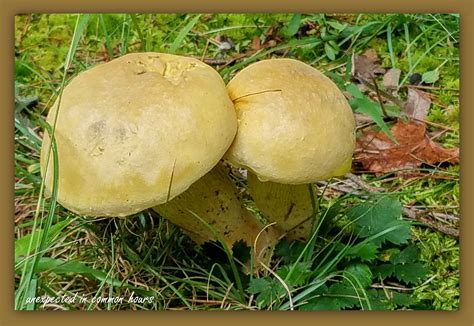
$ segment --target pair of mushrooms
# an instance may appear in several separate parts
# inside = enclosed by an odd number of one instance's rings
[[[273,246],[283,234],[293,238],[307,238],[313,212],[307,184],[345,173],[350,167],[355,141],[353,114],[342,93],[327,77],[308,65],[292,59],[270,59],[251,64],[236,75],[227,86],[214,69],[194,58],[158,53],[133,53],[94,67],[81,73],[68,84],[48,114],[47,120],[52,126],[56,120],[55,137],[58,153],[58,202],[75,213],[91,216],[126,216],[150,208],[180,227],[198,244],[221,239],[230,249],[236,241],[242,240],[255,249],[257,262],[269,258]],[[249,191],[261,212],[273,226],[267,227],[244,207],[221,159],[248,170]],[[53,160],[48,158],[51,137],[45,133],[41,155],[42,173],[47,191],[51,193],[53,182]]]

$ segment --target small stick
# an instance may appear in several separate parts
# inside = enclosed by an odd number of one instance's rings
[[[373,83],[377,96],[380,105],[384,116],[385,118],[389,118],[389,117],[386,110],[381,97],[379,88],[375,79],[375,77],[372,78]]]

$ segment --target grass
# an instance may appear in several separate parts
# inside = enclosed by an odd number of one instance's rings
[[[367,214],[397,215],[400,204],[459,217],[459,166],[424,166],[416,171],[420,176],[404,179],[391,174],[379,176],[361,172],[360,177],[368,184],[385,189],[385,193],[395,197],[374,197],[366,192],[341,194],[330,187],[310,190],[319,192],[319,223],[315,225],[312,240],[305,244],[280,242],[270,267],[255,275],[244,274],[230,255],[214,244],[199,247],[172,225],[152,211],[145,211],[127,218],[93,219],[73,214],[56,204],[56,193],[45,199],[39,168],[39,153],[48,109],[70,79],[81,71],[129,52],[146,51],[167,52],[224,62],[214,65],[226,82],[238,71],[252,62],[269,57],[290,57],[297,58],[323,70],[342,87],[347,86],[351,55],[373,48],[378,54],[383,67],[396,67],[402,70],[400,96],[406,98],[406,83],[412,73],[439,72],[439,79],[430,86],[433,103],[427,119],[447,128],[437,140],[447,147],[459,146],[459,16],[447,14],[386,14],[382,15],[272,14],[96,14],[92,15],[33,14],[17,16],[15,22],[15,260],[15,308],[19,310],[250,310],[381,309],[427,309],[450,310],[459,308],[459,241],[434,230],[421,223],[414,223],[405,234],[407,224],[391,221],[396,224],[365,236],[360,226]],[[275,40],[275,46],[247,53],[254,38]],[[217,35],[229,37],[235,45],[230,51],[221,51],[214,43]],[[77,298],[72,302],[33,303],[28,297]],[[439,223],[457,229],[459,220],[440,217]],[[238,260],[246,256],[245,248],[234,248],[234,255]],[[392,206],[377,211],[378,203],[388,200]],[[49,159],[57,161],[57,154],[53,145]],[[245,56],[225,65],[239,53]],[[249,207],[254,207],[251,198],[246,197]],[[138,298],[154,298],[140,303]],[[241,187],[245,188],[245,181],[238,180]]]

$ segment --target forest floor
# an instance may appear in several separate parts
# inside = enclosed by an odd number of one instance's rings
[[[384,310],[455,310],[459,308],[459,224],[460,220],[459,151],[459,16],[448,14],[380,14],[375,15],[283,14],[103,14],[80,15],[60,14],[29,14],[16,16],[15,24],[15,308],[21,310],[242,310],[339,310],[343,309]],[[55,198],[43,198],[39,159],[45,116],[58,94],[71,78],[88,68],[128,53],[143,51],[163,52],[196,57],[216,69],[227,83],[239,70],[256,61],[274,57],[294,58],[309,64],[323,72],[337,84],[353,108],[357,124],[357,145],[351,173],[344,178],[335,178],[315,185],[320,199],[320,220],[312,241],[307,243],[280,241],[269,269],[254,275],[245,274],[220,251],[217,244],[199,247],[177,228],[150,210],[125,218],[93,219],[71,213],[55,202]],[[28,299],[39,296],[84,298],[80,300],[35,303]],[[233,176],[245,193],[246,181],[236,172]],[[240,259],[246,255],[245,248],[236,247],[233,254]],[[131,295],[154,300],[143,302],[129,300]],[[257,210],[248,194],[245,202],[251,210]],[[128,298],[123,303],[113,298]]]

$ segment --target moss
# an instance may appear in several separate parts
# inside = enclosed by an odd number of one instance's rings
[[[459,279],[459,261],[460,257],[459,244],[457,240],[441,234],[433,232],[427,229],[415,228],[414,232],[419,241],[419,247],[421,250],[421,261],[429,266],[431,281],[425,285],[418,288],[413,292],[413,297],[420,301],[425,301],[429,303],[433,309],[440,310],[454,310],[458,309],[460,304]]]

